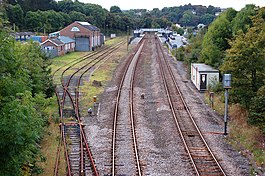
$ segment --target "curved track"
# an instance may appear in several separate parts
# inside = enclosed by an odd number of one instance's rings
[[[194,175],[212,175],[210,176],[217,175],[226,175],[224,171],[205,140],[200,130],[191,114],[178,86],[176,79],[170,66],[167,58],[164,53],[161,43],[157,37],[155,37],[159,64],[161,74],[166,92],[171,111],[173,116],[179,133],[182,141],[184,145],[193,167],[194,171]]]
[[[61,145],[63,145],[65,158],[67,169],[67,175],[99,175],[88,144],[80,117],[79,110],[79,105],[78,101],[79,95],[79,88],[83,75],[89,71],[93,72],[96,66],[98,66],[110,59],[112,53],[126,42],[121,42],[117,44],[117,45],[105,48],[105,50],[101,50],[77,59],[59,68],[54,72],[53,76],[65,67],[69,66],[61,72],[61,84],[56,86],[56,94],[59,107],[60,121],[61,140],[59,142],[57,153],[55,166],[54,171],[54,175],[58,175],[60,157],[61,149]],[[73,73],[69,73],[71,74],[66,80],[64,74],[69,70],[74,68],[77,70]],[[79,68],[75,68],[78,64],[82,66]]]

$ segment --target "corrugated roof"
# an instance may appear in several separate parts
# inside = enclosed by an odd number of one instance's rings
[[[99,30],[96,26],[90,25],[83,25],[84,27],[90,30],[95,31]]]
[[[210,66],[202,63],[192,63],[193,67],[197,68],[199,72],[200,71],[214,71],[218,72],[218,70],[213,68],[213,67]]]
[[[76,41],[70,38],[71,37],[63,36],[59,36],[58,38],[61,42],[66,43],[71,43]]]
[[[52,42],[59,46],[62,45],[64,45],[64,43],[58,39],[56,38],[52,39],[50,39]]]
[[[78,23],[84,27],[92,31],[96,31],[100,29],[98,28],[95,26],[94,26],[87,22],[83,22],[77,21],[77,23]]]

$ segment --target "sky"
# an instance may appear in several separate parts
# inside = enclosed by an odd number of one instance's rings
[[[254,4],[258,6],[263,7],[265,6],[265,0],[144,0],[93,0],[78,0],[81,2],[96,4],[100,5],[108,10],[110,9],[110,7],[115,5],[120,7],[122,9],[120,10],[139,9],[146,9],[151,10],[154,8],[159,8],[160,10],[164,7],[170,7],[184,5],[190,3],[193,5],[203,5],[205,6],[212,5],[216,7],[226,8],[231,7],[235,9],[235,10],[239,10],[245,6],[247,4]]]

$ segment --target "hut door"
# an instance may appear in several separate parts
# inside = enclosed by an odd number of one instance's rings
[[[200,77],[200,90],[206,90],[207,82],[207,74],[201,74]]]

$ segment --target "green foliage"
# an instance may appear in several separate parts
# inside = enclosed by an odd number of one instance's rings
[[[184,61],[185,55],[185,48],[181,46],[182,47],[177,48],[175,54],[176,59],[180,61]]]
[[[252,4],[253,5],[247,5],[242,9],[240,10],[232,21],[232,26],[233,33],[234,35],[238,33],[241,29],[244,33],[247,32],[248,28],[252,26],[252,22],[251,17],[255,16],[257,13],[256,6]]]
[[[120,8],[117,6],[111,6],[110,9],[110,13],[121,13],[122,12]]]
[[[201,61],[206,63],[217,68],[223,63],[223,60],[225,55],[224,51],[230,47],[227,40],[232,38],[232,30],[231,21],[236,14],[236,11],[233,9],[227,9],[227,11],[223,13],[209,26],[208,31],[205,36],[203,42],[202,56]]]
[[[85,15],[80,13],[80,12],[72,14],[72,12],[70,13],[70,17],[68,14],[61,12],[56,12],[53,10],[49,10],[47,11],[38,11],[34,12],[30,11],[26,13],[25,20],[27,30],[34,31],[42,31],[46,30],[46,32],[52,32],[60,29],[64,27],[70,23],[72,19],[73,20],[78,19],[86,20],[86,16]]]
[[[7,3],[14,5],[19,4],[22,8],[24,12],[32,11],[43,10],[48,10],[54,7],[54,2],[57,2],[53,0],[6,0]]]
[[[26,25],[28,30],[31,31],[39,31],[42,27],[43,29],[43,21],[45,21],[40,11],[36,12],[35,12],[30,11],[26,13],[25,20]]]
[[[24,13],[20,5],[18,4],[14,5],[15,6],[11,5],[8,5],[6,9],[7,15],[9,19],[9,21],[11,24],[15,24],[21,29],[23,27],[24,21]]]
[[[265,67],[265,58],[264,60],[265,50],[265,24],[263,16],[265,10],[261,9],[258,15],[255,16],[252,21],[253,25],[245,34],[241,31],[234,40],[230,42],[231,48],[227,52],[226,58],[224,63],[221,68],[224,72],[229,71],[233,76],[233,92],[234,101],[238,102],[247,107],[250,105],[249,102],[251,98],[255,96],[259,88],[264,85]]]
[[[16,43],[5,28],[0,28],[0,92],[0,114],[1,118],[0,125],[0,132],[1,136],[0,141],[0,172],[2,176],[17,175],[22,175],[22,167],[34,162],[35,157],[38,153],[37,143],[41,140],[44,125],[46,124],[48,115],[45,109],[47,108],[50,100],[46,99],[48,90],[52,88],[52,84],[49,73],[47,61],[40,52],[39,47],[33,43],[26,44]],[[2,25],[0,19],[0,26]]]
[[[71,21],[86,21],[86,17],[87,19],[86,15],[80,12],[75,11],[71,11],[69,14]]]
[[[171,27],[172,31],[176,32],[181,35],[185,34],[183,33],[185,32],[183,28],[179,27],[175,26],[177,25],[172,25]]]
[[[33,95],[43,92],[44,93],[48,95],[46,96],[52,96],[51,92],[53,92],[52,78],[49,73],[52,72],[46,68],[48,68],[50,64],[41,51],[39,46],[33,43],[26,44],[22,44],[18,42],[15,46],[14,50],[21,63],[20,67],[29,74],[29,79],[28,83],[31,83],[27,86],[31,87],[31,91]]]
[[[9,175],[15,173],[14,175],[21,175],[21,166],[27,161],[28,163],[33,162],[34,158],[33,156],[35,155],[38,149],[36,147],[36,141],[40,141],[43,123],[42,119],[38,115],[37,110],[33,108],[32,97],[30,92],[26,91],[24,94],[20,93],[19,95],[19,99],[14,97],[8,97],[9,101],[8,103],[4,103],[3,107],[1,107],[1,119],[0,124],[1,126],[0,131],[2,135],[0,139],[0,152],[1,156],[0,161],[0,172],[4,175]]]
[[[249,122],[258,126],[263,130],[263,133],[265,133],[265,86],[264,86],[259,89],[259,90],[256,97],[253,98],[250,104],[249,115]]]
[[[7,12],[3,13],[7,15],[11,23],[19,27],[19,30],[40,32],[53,32],[61,29],[72,22],[77,20],[82,21],[87,21],[96,26],[106,33],[106,27],[111,32],[119,32],[126,31],[128,25],[130,28],[153,27],[158,27],[165,28],[170,26],[174,23],[180,24],[183,26],[196,26],[200,23],[209,24],[215,17],[215,12],[219,12],[221,8],[216,8],[212,6],[207,7],[198,5],[192,5],[190,4],[178,7],[163,8],[162,11],[155,7],[152,11],[148,11],[145,9],[135,9],[126,11],[122,11],[118,6],[112,6],[109,11],[96,4],[87,3],[71,0],[63,0],[59,1],[51,0],[21,0],[17,1],[11,0],[7,0],[8,5]]]
[[[185,48],[185,55],[184,60],[189,66],[191,63],[200,62],[201,58],[202,43],[204,38],[205,32],[206,32],[205,29],[203,29],[199,31],[196,36],[192,36],[189,41],[189,46],[188,44]]]
[[[216,92],[214,93],[222,92],[224,90],[223,87],[223,86],[221,82],[218,81],[220,80],[216,80],[212,82],[211,81],[211,85],[210,83],[208,89],[210,92]]]
[[[201,16],[200,19],[200,23],[207,25],[209,25],[212,21],[213,23],[214,18],[215,20],[215,15],[209,14],[205,14]]]

